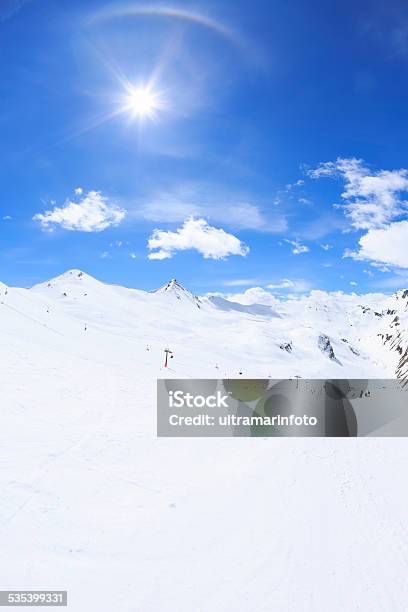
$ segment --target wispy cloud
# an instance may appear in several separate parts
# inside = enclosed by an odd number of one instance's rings
[[[287,191],[290,191],[296,188],[304,185],[305,183],[304,179],[300,179],[292,183],[288,183],[285,188],[286,188]]]
[[[4,22],[5,21],[11,18],[20,11],[23,7],[25,5],[32,0],[2,0],[2,5],[0,8],[0,21]]]
[[[402,288],[406,289],[408,286],[408,273],[404,270],[395,270],[395,275],[379,278],[372,282],[372,286],[381,289],[388,289],[397,290]]]
[[[339,158],[334,162],[326,162],[319,165],[316,169],[309,171],[309,175],[314,179],[319,179],[323,177],[338,177],[344,182],[345,189],[341,195],[345,204],[341,205],[344,209],[354,228],[366,230],[382,227],[399,216],[408,212],[408,202],[400,196],[408,190],[408,169],[372,171],[361,159],[353,158]]]
[[[292,245],[292,253],[296,255],[309,252],[309,247],[305,245],[304,245],[298,240],[296,240],[284,239],[285,242],[291,245]]]
[[[148,258],[158,260],[172,258],[177,251],[193,249],[202,254],[205,259],[224,259],[230,255],[235,255],[246,256],[249,251],[249,247],[242,243],[238,238],[222,229],[210,226],[205,219],[189,217],[177,231],[167,231],[159,229],[154,230],[152,235],[148,241],[148,248],[151,252],[148,254]]]
[[[258,283],[259,281],[256,279],[252,278],[249,278],[245,279],[234,279],[226,280],[221,283],[223,286],[230,287],[241,287],[253,285]]]
[[[339,158],[334,162],[326,162],[319,165],[316,169],[309,171],[309,175],[316,180],[322,177],[336,177],[343,181],[345,188],[341,196],[345,204],[341,205],[353,228],[367,232],[360,237],[358,250],[346,249],[343,257],[350,257],[356,260],[363,260],[370,261],[372,265],[383,266],[389,265],[402,268],[408,268],[408,258],[406,245],[408,240],[408,221],[401,218],[408,216],[408,200],[402,196],[408,192],[408,170],[403,168],[395,170],[373,170],[368,167],[363,160],[355,158]]]
[[[327,235],[341,231],[343,232],[348,228],[348,223],[344,215],[338,214],[340,212],[333,209],[327,212],[319,210],[317,218],[311,219],[304,219],[301,226],[298,231],[299,236],[306,240],[321,240]]]
[[[303,293],[311,290],[312,287],[310,282],[306,280],[302,279],[293,279],[295,280],[287,279],[282,279],[281,281],[269,284],[265,287],[268,289],[275,290],[277,289],[282,290],[287,290],[296,293]]]
[[[156,222],[180,222],[190,216],[204,217],[210,222],[221,223],[235,229],[244,229],[275,233],[284,232],[287,228],[287,222],[283,214],[279,211],[267,211],[251,201],[248,196],[241,194],[228,193],[221,188],[198,183],[191,183],[177,186],[167,191],[158,191],[147,198],[143,204],[129,212],[133,216]]]
[[[38,222],[44,230],[52,231],[57,225],[69,231],[94,232],[99,232],[104,230],[111,226],[117,226],[124,218],[126,214],[125,210],[112,203],[98,191],[90,191],[82,197],[78,197],[77,201],[67,200],[62,207],[55,206],[51,209],[44,212],[34,215],[33,220]]]

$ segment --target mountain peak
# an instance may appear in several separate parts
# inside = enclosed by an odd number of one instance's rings
[[[57,277],[57,278],[62,279],[62,278],[67,279],[72,277],[73,278],[85,279],[86,278],[94,278],[90,276],[90,275],[79,269],[70,269],[65,272]]]
[[[184,290],[184,287],[178,282],[176,278],[173,278],[164,286],[165,290],[166,290],[174,288],[180,288]]]
[[[92,278],[92,277],[79,269],[70,269],[55,277],[50,279],[45,282],[52,283],[59,281],[64,281],[77,279],[82,280],[86,278]],[[44,282],[40,284],[45,284]]]
[[[167,282],[167,283],[156,290],[153,292],[158,293],[165,293],[169,291],[182,291],[187,293],[191,293],[186,289],[178,282],[176,278],[172,278],[171,280]]]
[[[57,291],[67,292],[70,287],[76,291],[82,292],[85,287],[93,287],[103,285],[93,277],[78,269],[70,269],[65,272],[44,282],[37,284],[32,287],[33,290],[49,291],[51,288]]]
[[[408,311],[408,289],[400,289],[391,296],[388,301],[388,309],[385,314],[395,314],[397,311],[404,312]]]
[[[187,299],[192,302],[198,307],[200,307],[200,299],[185,288],[178,282],[176,278],[172,278],[171,280],[164,285],[152,292],[158,294],[166,294],[175,296],[179,300]]]
[[[407,300],[408,302],[408,289],[401,289],[394,294],[394,297],[397,299]]]

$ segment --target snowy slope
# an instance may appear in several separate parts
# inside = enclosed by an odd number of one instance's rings
[[[392,354],[396,364],[395,369],[397,376],[405,388],[408,384],[408,290],[398,292],[388,300],[386,313],[387,317],[386,323],[380,331],[379,335],[383,342],[384,346],[388,348]]]
[[[78,612],[234,612],[379,610],[405,611],[408,598],[405,472],[408,453],[404,439],[157,439],[155,435],[155,386],[157,376],[187,377],[260,376],[378,377],[395,374],[396,356],[378,334],[392,326],[396,307],[405,326],[405,302],[384,297],[380,304],[349,296],[313,296],[281,304],[279,310],[242,309],[205,298],[197,299],[180,286],[152,293],[103,284],[76,269],[30,290],[0,287],[1,462],[0,561],[3,589],[69,589],[69,609]],[[164,347],[175,351],[170,370],[163,370]],[[330,342],[336,359],[331,359],[326,339]]]
[[[66,337],[71,350],[75,347],[80,354],[101,354],[114,352],[127,363],[148,363],[153,376],[160,375],[165,348],[170,347],[175,354],[171,365],[175,375],[188,377],[235,376],[240,375],[258,377],[276,376],[331,377],[377,377],[394,375],[393,363],[377,336],[379,319],[371,308],[357,303],[355,297],[349,303],[347,295],[324,304],[317,294],[295,301],[282,303],[280,311],[258,304],[244,305],[218,297],[202,298],[193,295],[174,279],[155,292],[147,292],[116,286],[108,286],[77,270],[71,270],[57,278],[27,290],[11,290],[5,301],[8,307],[13,306],[15,293],[29,301],[38,298],[34,306],[21,307],[23,313],[33,315],[30,308],[34,308],[40,321]],[[336,359],[322,349],[322,338],[327,338]],[[280,348],[291,344],[291,351]],[[70,342],[75,337],[77,345]]]

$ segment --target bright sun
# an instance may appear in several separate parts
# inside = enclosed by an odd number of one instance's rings
[[[153,119],[162,105],[158,94],[154,92],[148,87],[142,86],[136,88],[132,88],[127,97],[127,108],[135,117]]]

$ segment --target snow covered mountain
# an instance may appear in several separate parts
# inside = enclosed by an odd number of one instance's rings
[[[385,313],[383,310],[383,316],[385,316],[385,324],[379,334],[384,344],[393,354],[396,375],[401,381],[404,388],[408,385],[408,290],[404,290],[398,292],[390,298]]]
[[[72,354],[99,359],[101,354],[116,355],[116,359],[125,363],[149,363],[153,377],[162,375],[163,349],[170,347],[174,354],[170,374],[179,377],[243,376],[258,377],[384,377],[403,376],[407,345],[404,331],[407,327],[407,291],[388,297],[362,296],[313,292],[309,296],[282,302],[275,308],[260,304],[242,304],[218,296],[196,297],[174,279],[156,291],[148,292],[103,283],[79,270],[70,270],[60,276],[29,289],[0,288],[2,313],[0,333],[8,336],[13,329],[14,342],[24,351],[29,343],[38,343],[37,349],[47,344],[54,351],[67,350]]]
[[[167,284],[152,292],[158,294],[165,294],[174,298],[178,300],[188,300],[193,303],[199,308],[201,302],[199,298],[186,289],[181,285],[180,285],[176,279],[171,279]]]
[[[361,296],[313,292],[308,296],[271,306],[233,302],[221,297],[195,297],[174,280],[155,293],[107,285],[75,269],[56,278],[27,290],[0,285],[0,445],[2,449],[0,469],[0,563],[4,588],[68,589],[69,608],[77,612],[175,611],[248,612],[254,610],[355,610],[388,610],[394,592],[392,609],[403,612],[407,599],[405,517],[406,440],[402,439],[211,439],[156,438],[156,377],[276,377],[384,377],[406,372],[400,362],[406,348],[407,296]],[[172,368],[164,369],[164,348],[173,350]]]

